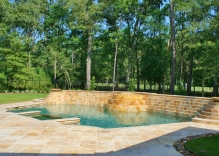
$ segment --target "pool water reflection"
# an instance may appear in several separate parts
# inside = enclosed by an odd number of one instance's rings
[[[41,114],[59,117],[62,118],[71,118],[76,117],[81,119],[80,122],[81,125],[101,127],[102,128],[111,128],[126,127],[137,126],[157,124],[174,123],[191,121],[191,119],[187,117],[185,117],[174,115],[166,114],[158,112],[124,112],[107,110],[107,108],[103,106],[95,105],[67,105],[69,104],[63,105],[64,104],[56,105],[48,105],[44,104],[46,105],[38,105],[31,107],[21,108],[10,110],[8,111],[18,113],[32,111],[41,111]],[[45,120],[45,118],[41,119]]]

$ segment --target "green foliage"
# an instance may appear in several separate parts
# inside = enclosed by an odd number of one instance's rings
[[[78,86],[82,89],[85,86],[87,57],[89,48],[91,53],[92,64],[90,73],[95,76],[96,81],[112,81],[113,66],[115,51],[115,44],[118,44],[118,49],[116,69],[116,80],[124,84],[133,84],[132,80],[127,82],[129,78],[134,78],[136,83],[148,82],[152,84],[156,83],[162,86],[169,83],[170,79],[171,62],[170,43],[170,26],[166,19],[169,14],[169,3],[164,1],[105,0],[95,1],[91,0],[55,1],[34,0],[28,1],[14,1],[0,0],[0,92],[16,90],[23,91],[28,90],[41,92],[48,91],[52,86],[55,79],[57,82],[57,87],[69,89],[74,86],[73,81],[80,81]],[[218,9],[219,5],[218,1],[207,1],[203,0],[187,1],[182,1],[178,0],[173,2],[175,6],[176,40],[176,79],[186,83],[190,78],[195,85],[201,85],[205,83],[206,86],[212,87],[214,82],[213,77],[218,81],[219,57],[219,27],[218,23],[219,15]],[[177,83],[177,94],[185,95],[185,90]],[[193,76],[189,78],[189,70],[191,66]],[[88,43],[89,35],[92,41]],[[95,86],[91,86],[92,90],[97,88]],[[132,86],[129,90],[135,90]],[[190,61],[192,57],[193,65]]]
[[[7,81],[6,83],[6,77],[4,73],[0,73],[0,83],[1,81],[0,86],[0,92],[2,92],[6,90],[7,89],[6,86]]]
[[[130,79],[128,87],[128,91],[135,91],[136,81],[135,79]]]
[[[0,104],[4,104],[18,102],[28,101],[38,98],[44,98],[48,95],[46,94],[0,94]]]
[[[176,87],[177,85],[177,90],[175,92],[176,95],[187,95],[186,90],[185,90],[182,82],[178,81],[177,82]]]
[[[96,81],[94,76],[93,76],[90,82],[90,86],[89,90],[96,90],[96,85],[95,81]]]

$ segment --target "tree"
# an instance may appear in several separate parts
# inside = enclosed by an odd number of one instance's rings
[[[172,58],[171,73],[171,77],[170,90],[170,94],[174,94],[175,79],[176,63],[176,54],[175,39],[175,21],[174,8],[174,4],[173,0],[170,0],[170,17],[171,33],[171,48]]]
[[[91,73],[91,64],[92,44],[92,32],[93,34],[96,27],[95,23],[96,24],[99,18],[98,16],[100,13],[100,4],[92,0],[85,0],[83,1],[77,0],[73,1],[69,1],[69,3],[67,3],[71,5],[71,20],[72,18],[71,25],[70,23],[72,29],[76,28],[81,30],[83,31],[83,35],[86,35],[87,37],[87,50],[86,69],[86,89],[89,89],[90,87]]]

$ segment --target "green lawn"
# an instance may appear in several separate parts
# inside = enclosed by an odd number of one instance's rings
[[[12,103],[17,102],[29,101],[34,99],[37,98],[43,98],[47,96],[47,94],[0,94],[0,104]]]
[[[189,141],[185,144],[185,148],[188,150],[201,156],[219,156],[219,135],[214,135],[207,137],[199,138]]]
[[[112,87],[113,83],[112,85],[112,82],[107,83],[103,82],[101,83],[96,83],[96,84],[99,88],[104,87]],[[191,88],[191,91],[201,92],[202,91],[202,87],[198,86],[195,87],[195,89],[193,85]],[[213,87],[204,87],[204,91],[207,92],[211,92],[213,91]],[[158,87],[160,86],[156,85],[152,85],[152,90],[158,90]],[[125,83],[120,83],[119,82],[118,87],[124,87],[124,88],[126,87]],[[140,89],[142,90],[144,89],[144,85],[142,82],[140,85]],[[148,89],[149,91],[150,85],[146,85],[146,89]],[[170,86],[165,85],[165,90],[168,90],[168,88],[166,88]],[[177,90],[177,86],[175,84],[175,90]],[[135,87],[137,90],[137,83]]]

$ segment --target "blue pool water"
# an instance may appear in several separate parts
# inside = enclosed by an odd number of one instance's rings
[[[113,128],[124,127],[137,126],[157,124],[173,123],[190,121],[192,119],[180,116],[172,115],[156,112],[124,112],[107,110],[106,107],[102,106],[97,106],[91,105],[93,106],[85,105],[36,105],[36,106],[21,108],[10,110],[8,111],[18,113],[22,112],[35,111],[41,111],[42,116],[38,117],[33,117],[38,119],[41,120],[46,120],[58,118],[68,118],[77,117],[81,119],[80,122],[81,125],[101,127],[102,128]],[[52,117],[54,116],[55,118]]]

